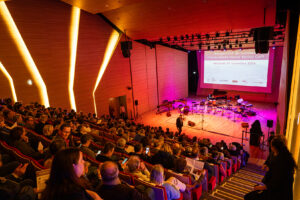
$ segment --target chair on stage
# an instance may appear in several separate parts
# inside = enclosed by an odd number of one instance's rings
[[[198,102],[192,102],[192,112],[193,114],[198,111],[197,110],[199,104],[196,103]]]
[[[199,105],[199,113],[204,113],[205,107],[205,101],[202,100]]]

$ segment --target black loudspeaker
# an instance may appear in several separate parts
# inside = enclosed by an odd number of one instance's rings
[[[254,32],[253,39],[255,41],[263,41],[272,40],[274,35],[274,28],[272,27],[262,27],[253,29],[251,30]]]
[[[132,41],[125,41],[121,42],[121,48],[123,56],[127,58],[130,57],[131,53],[130,51],[132,48]]]
[[[138,100],[135,100],[135,104],[137,107],[138,103]]]
[[[268,128],[272,128],[273,126],[273,120],[267,120],[267,126]]]
[[[256,54],[261,54],[268,53],[269,49],[269,41],[255,41],[255,50]]]
[[[255,42],[255,50],[256,54],[259,54],[268,53],[269,49],[269,40],[272,40],[274,36],[274,28],[272,27],[262,27],[258,28],[252,29],[253,33],[253,39]]]
[[[189,121],[188,120],[188,125],[192,127],[196,126],[195,125],[195,122]]]

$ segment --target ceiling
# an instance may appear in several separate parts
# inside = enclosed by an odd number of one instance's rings
[[[200,34],[204,35],[208,33],[213,34],[217,32],[236,32],[242,30],[248,31],[252,28],[266,26],[274,26],[276,13],[276,0],[184,0],[96,0],[60,0],[94,14],[100,13],[111,22],[132,39],[137,40],[144,39],[152,41],[158,41],[161,37],[165,38],[190,34]]]

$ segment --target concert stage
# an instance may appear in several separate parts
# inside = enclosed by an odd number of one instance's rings
[[[203,114],[199,113],[194,113],[190,112],[186,115],[183,115],[185,119],[184,120],[183,133],[187,134],[188,136],[192,137],[196,136],[201,138],[205,137],[210,138],[213,143],[218,141],[223,140],[228,143],[233,142],[241,142],[243,128],[241,127],[241,123],[244,122],[250,123],[249,124],[248,132],[250,129],[251,125],[255,120],[259,120],[261,122],[262,130],[265,136],[265,140],[267,140],[268,133],[267,120],[274,120],[274,126],[269,131],[275,130],[276,124],[276,109],[275,105],[270,103],[252,102],[247,102],[252,104],[254,106],[250,109],[255,112],[256,112],[256,116],[249,116],[240,118],[237,114],[233,114],[233,112],[228,111],[224,111],[222,117],[222,111],[214,113],[207,113],[206,110]],[[176,120],[180,113],[175,104],[175,109],[170,111],[171,116],[169,118],[166,111],[156,115],[158,109],[142,114],[138,121],[148,125],[155,126],[162,126],[164,129],[168,127],[172,131],[177,131],[176,126]],[[198,102],[205,98],[187,98],[187,104],[191,109],[192,105],[192,102]],[[192,127],[188,125],[188,121],[195,122],[195,126]],[[249,149],[249,141],[244,141],[245,147],[247,149]],[[250,134],[247,134],[248,139]]]

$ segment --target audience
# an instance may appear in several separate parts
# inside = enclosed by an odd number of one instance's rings
[[[126,172],[130,173],[139,178],[145,181],[149,181],[150,175],[149,171],[148,171],[143,162],[141,162],[140,158],[137,156],[131,156],[128,161],[126,166],[125,171]]]
[[[84,173],[84,162],[82,154],[78,149],[70,148],[63,150],[59,151],[54,157],[51,169],[50,176],[46,188],[42,194],[42,200],[93,200],[91,199],[97,200],[101,199],[96,193],[86,189],[82,186],[80,182],[80,178]]]
[[[36,151],[30,146],[28,137],[26,135],[24,128],[20,127],[16,127],[12,129],[10,135],[10,144],[20,150],[20,152],[24,154],[25,155],[29,156],[38,160],[39,159],[43,158],[43,156],[41,153]]]
[[[113,161],[112,158],[113,152],[114,154],[115,145],[113,143],[109,142],[107,143],[106,143],[103,150],[100,154],[96,156],[96,159],[101,162],[112,161]]]
[[[183,133],[179,135],[174,134],[168,130],[166,132],[160,127],[152,127],[139,124],[129,120],[117,119],[106,116],[97,117],[91,114],[87,115],[73,111],[68,112],[59,108],[46,108],[36,103],[25,106],[10,103],[9,105],[0,107],[0,127],[1,135],[0,139],[7,141],[13,146],[20,149],[21,152],[36,159],[45,158],[44,166],[48,168],[54,165],[54,160],[65,148],[78,146],[81,141],[79,160],[72,161],[74,165],[81,161],[82,153],[103,163],[113,161],[113,166],[117,166],[118,172],[124,170],[143,180],[158,184],[151,176],[144,164],[144,161],[154,164],[162,164],[156,170],[163,175],[163,168],[175,170],[175,172],[191,176],[193,185],[180,184],[181,187],[173,183],[179,181],[173,178],[159,184],[165,187],[168,193],[168,199],[173,199],[179,191],[183,192],[192,188],[197,187],[201,184],[207,183],[206,177],[201,172],[199,179],[185,171],[186,161],[181,154],[190,158],[197,160],[208,161],[219,166],[221,175],[226,175],[226,169],[222,169],[221,160],[224,161],[224,155],[229,158],[231,155],[240,156],[245,154],[241,147],[237,148],[236,144],[230,144],[227,151],[227,144],[223,141],[219,142],[214,146],[209,139],[205,138],[197,140],[197,136],[191,139]],[[94,194],[83,189],[94,188],[95,183],[99,183],[100,173],[86,162],[83,172],[78,178],[85,183],[77,185],[80,181],[76,180],[68,189],[75,187],[74,193],[79,193],[84,199],[88,199],[92,196],[96,198]],[[110,142],[106,142],[101,152],[96,154],[92,149],[100,149],[95,144],[90,134],[100,134],[89,127],[88,123],[94,124],[101,128],[104,132],[109,133],[115,138],[119,137],[117,140],[116,145]],[[11,123],[16,122],[14,126],[22,126],[22,115],[26,116],[25,119],[25,127],[36,132],[46,137],[35,135],[33,131],[29,131],[28,138],[23,128],[17,127],[12,130],[10,135],[10,128],[1,121],[1,114],[2,112]],[[48,147],[49,140],[46,144],[43,154],[37,151],[37,142],[43,142],[45,137],[53,141]],[[104,193],[108,195],[110,191],[118,190],[117,184],[113,187],[108,187],[109,181],[103,181],[102,188]],[[130,153],[131,157],[121,168],[121,156]],[[138,193],[131,191],[130,195],[136,195],[140,198],[144,199],[146,197]],[[99,195],[106,199],[111,199],[106,196]],[[9,111],[10,106],[15,112]],[[7,132],[6,136],[2,132]],[[67,181],[63,177],[61,180]],[[120,186],[122,191],[124,187]],[[132,147],[131,151],[128,147]],[[212,159],[210,156],[212,152]],[[115,183],[118,182],[116,178]]]
[[[85,154],[95,159],[96,157],[96,156],[95,152],[90,149],[89,147],[93,139],[91,135],[87,134],[85,134],[80,137],[81,145],[80,150]]]
[[[164,169],[162,165],[158,164],[155,164],[153,168],[150,175],[150,182],[154,183],[156,185],[162,186],[165,188],[167,195],[167,199],[170,200],[179,199],[181,194],[179,189],[182,189],[183,191],[186,189],[184,184],[179,181],[180,180],[173,181],[175,178],[172,180],[165,182],[164,179]],[[149,189],[148,192],[148,194],[151,199],[151,200],[155,200],[155,195],[153,190]],[[179,184],[171,184],[176,182]],[[182,187],[177,187],[180,186]]]
[[[148,199],[146,195],[144,195],[131,187],[121,182],[118,176],[119,172],[117,164],[113,162],[109,161],[102,163],[100,170],[101,175],[102,179],[102,184],[97,188],[97,192],[103,199],[108,200],[141,200]]]

